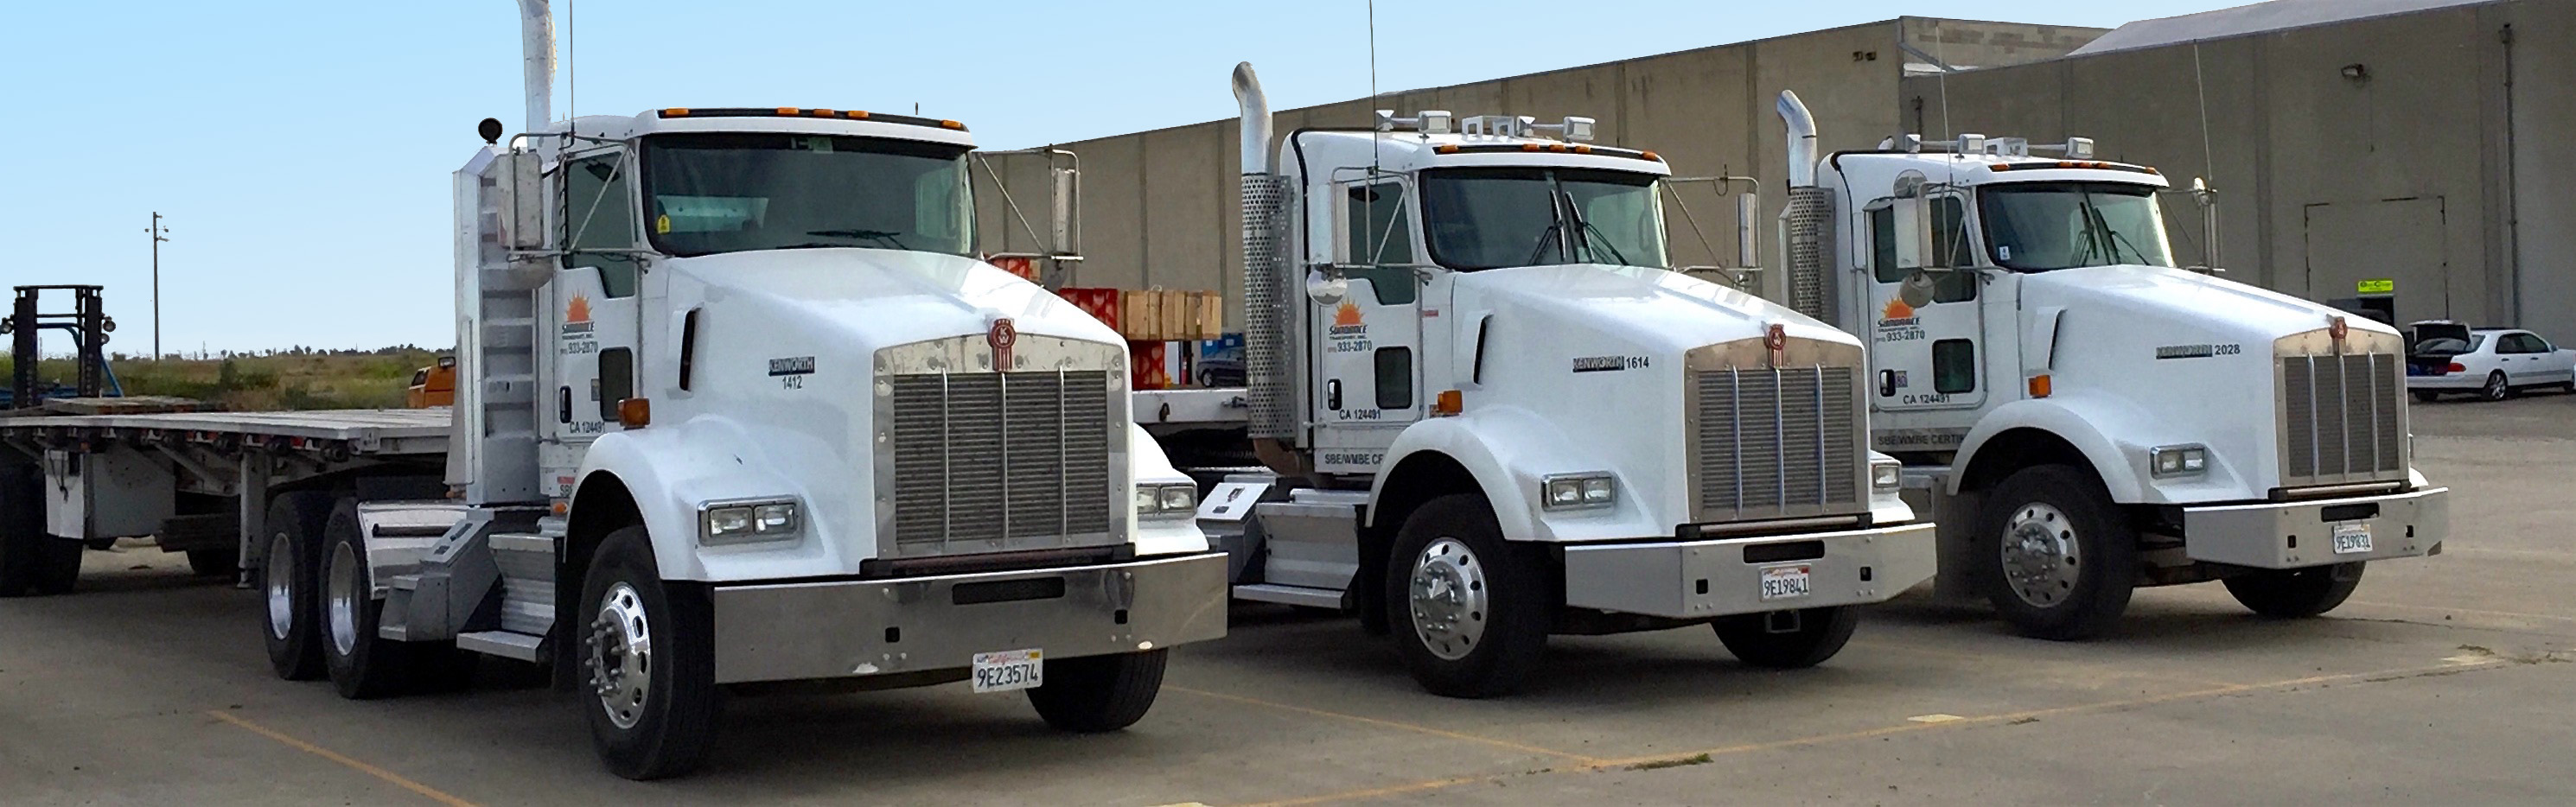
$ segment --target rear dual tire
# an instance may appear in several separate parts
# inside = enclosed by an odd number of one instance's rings
[[[469,686],[478,656],[443,642],[402,642],[377,635],[385,602],[374,597],[372,577],[354,499],[342,499],[332,508],[323,528],[325,543],[319,572],[318,643],[326,673],[341,696],[359,701],[425,691],[446,691]]]
[[[0,462],[0,597],[65,594],[72,592],[79,573],[83,542],[53,537],[46,529],[43,501],[44,489],[40,467],[30,462]]]

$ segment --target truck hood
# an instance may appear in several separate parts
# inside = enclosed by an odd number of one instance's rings
[[[2179,269],[2138,264],[2072,268],[2024,275],[2024,298],[2027,305],[2061,305],[2073,309],[2120,310],[2141,321],[2167,323],[2171,326],[2141,333],[2182,335],[2193,334],[2213,340],[2238,340],[2267,347],[2271,339],[2327,327],[2332,317],[2344,316],[2350,328],[2396,334],[2392,327],[2316,303],[2248,285]]]
[[[1558,328],[1581,330],[1647,353],[1671,354],[1706,345],[1762,336],[1771,323],[1782,323],[1789,337],[1858,344],[1855,338],[1787,307],[1725,286],[1667,270],[1594,264],[1575,264],[1494,269],[1458,275],[1461,308],[1472,309],[1479,298],[1497,309],[1513,309]]]
[[[911,251],[857,248],[818,248],[732,253],[669,260],[667,267],[702,290],[709,307],[743,307],[826,327],[848,340],[842,345],[868,350],[936,338],[983,333],[994,318],[1010,318],[1018,332],[1121,345],[1121,337],[1101,321],[1041,287],[984,262],[961,256]]]

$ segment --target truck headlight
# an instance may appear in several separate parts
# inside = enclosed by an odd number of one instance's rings
[[[1616,487],[1614,477],[1605,472],[1548,476],[1542,482],[1543,509],[1556,510],[1608,507],[1616,503]]]
[[[1901,487],[1901,462],[1890,460],[1873,460],[1870,466],[1871,474],[1871,487],[1873,491],[1882,493],[1895,492]]]
[[[2207,450],[2204,446],[2193,444],[2157,447],[2151,450],[2151,474],[2156,477],[2177,477],[2203,474],[2207,469]]]
[[[1198,492],[1194,483],[1161,484],[1139,483],[1135,489],[1135,501],[1137,514],[1141,518],[1169,518],[1194,514],[1198,503]]]
[[[776,500],[711,502],[700,505],[701,544],[713,544],[781,540],[794,536],[801,529],[801,513],[795,500]]]

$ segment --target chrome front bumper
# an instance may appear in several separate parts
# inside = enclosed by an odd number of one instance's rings
[[[1565,553],[1567,606],[1684,619],[1882,602],[1933,576],[1936,551],[1933,523],[1915,523],[1839,532],[1638,544],[1566,546]],[[1766,569],[1803,565],[1809,570],[1809,595],[1763,600],[1762,581]]]
[[[1223,637],[1227,618],[1226,558],[1220,552],[1104,565],[881,580],[717,587],[713,592],[716,682],[721,683],[851,677],[968,668],[977,653],[1036,648],[1057,659],[1140,651]]]
[[[2197,561],[2270,569],[2302,568],[2350,562],[2437,555],[2448,530],[2448,488],[2431,488],[2404,493],[2283,503],[2265,503],[2184,508],[2185,556]],[[2332,530],[2339,524],[2367,524],[2373,541],[2371,550],[2337,553]]]

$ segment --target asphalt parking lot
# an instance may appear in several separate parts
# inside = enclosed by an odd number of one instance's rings
[[[2453,534],[2442,557],[2374,565],[2352,602],[2323,618],[2283,623],[2252,618],[2213,584],[2141,591],[2119,636],[2065,645],[2015,637],[1982,611],[1910,596],[1874,610],[1847,651],[1818,669],[1781,673],[1739,666],[1705,629],[1553,641],[1545,678],[1519,698],[1468,703],[1420,693],[1385,644],[1364,638],[1355,623],[1263,607],[1239,607],[1228,639],[1177,650],[1161,700],[1144,722],[1122,734],[1084,737],[1049,732],[1018,695],[973,696],[964,684],[878,693],[777,695],[734,700],[716,758],[695,778],[650,784],[621,781],[599,770],[574,707],[521,670],[487,668],[474,692],[369,702],[341,701],[326,683],[285,683],[269,675],[251,593],[189,579],[184,562],[146,547],[89,554],[82,594],[0,602],[0,804],[1102,804],[1852,804],[2575,803],[2576,600],[2576,395],[2539,395],[2498,404],[2447,402],[2414,407],[2419,468],[2455,490]]]

